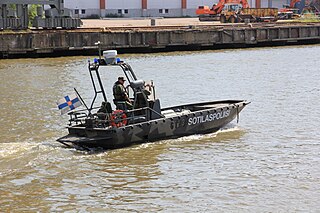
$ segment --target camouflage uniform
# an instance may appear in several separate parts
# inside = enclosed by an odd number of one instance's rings
[[[132,109],[132,105],[128,100],[128,95],[124,86],[118,81],[117,80],[114,84],[113,89],[113,93],[115,100],[114,100],[115,102],[122,101],[126,102],[126,105],[128,109]]]

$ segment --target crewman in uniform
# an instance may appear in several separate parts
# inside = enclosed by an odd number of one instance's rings
[[[115,82],[113,86],[113,89],[114,101],[117,106],[118,104],[116,103],[121,102],[125,102],[127,109],[132,109],[131,99],[130,101],[128,94],[124,85],[125,80],[124,77],[118,77],[118,81]]]

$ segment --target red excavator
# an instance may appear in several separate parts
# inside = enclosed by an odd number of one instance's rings
[[[196,14],[199,15],[199,20],[202,21],[206,21],[219,20],[220,14],[224,8],[226,4],[230,4],[234,5],[238,7],[247,8],[249,8],[249,4],[248,4],[247,0],[220,0],[218,3],[213,5],[211,9],[209,6],[199,6],[197,10],[196,9]]]
[[[211,8],[207,6],[199,6],[197,10],[196,9],[196,14],[199,15],[199,21],[209,21],[220,20],[221,23],[225,23],[227,22],[231,23],[244,22],[247,20],[251,22],[272,21],[276,21],[278,14],[278,8],[249,8],[249,4],[248,4],[247,0],[221,0]]]

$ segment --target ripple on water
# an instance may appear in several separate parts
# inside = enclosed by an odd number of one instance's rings
[[[234,124],[215,134],[189,136],[176,139],[143,144],[121,149],[102,152],[97,151],[85,152],[64,148],[54,140],[68,132],[64,128],[68,118],[60,116],[56,109],[55,101],[72,91],[75,86],[88,104],[93,96],[87,70],[87,57],[71,57],[43,59],[0,60],[1,81],[0,88],[0,178],[0,200],[1,210],[5,212],[18,211],[34,211],[47,212],[66,211],[93,212],[97,211],[116,212],[148,212],[153,211],[174,212],[317,212],[320,194],[319,140],[320,136],[318,129],[320,116],[317,116],[319,95],[320,63],[318,59],[319,45],[273,48],[264,48],[156,54],[120,55],[137,71],[137,75],[147,80],[153,79],[163,107],[187,103],[224,99],[246,99],[252,102],[241,112],[239,124]],[[116,69],[101,73],[103,82],[111,85],[121,73]],[[112,90],[111,86],[105,88],[111,101]]]

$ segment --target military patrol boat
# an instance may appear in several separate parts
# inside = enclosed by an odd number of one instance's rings
[[[239,116],[240,111],[250,102],[243,100],[235,100],[213,101],[198,103],[188,104],[164,108],[161,108],[161,102],[156,96],[154,82],[147,84],[142,80],[138,79],[130,65],[116,58],[116,53],[111,56],[104,52],[104,57],[100,57],[89,63],[88,68],[94,91],[94,96],[92,101],[90,107],[85,104],[79,93],[75,90],[80,100],[84,103],[85,109],[69,112],[70,119],[68,128],[69,134],[56,140],[67,146],[84,149],[93,148],[113,149],[126,146],[137,143],[151,142],[163,139],[176,138],[196,134],[203,134],[215,132]],[[127,104],[123,101],[119,101],[113,100],[116,109],[112,109],[111,103],[107,100],[107,96],[99,72],[99,68],[107,68],[111,66],[116,66],[121,68],[128,83],[132,107],[128,108]],[[102,95],[103,101],[101,105],[95,106],[98,95]]]

